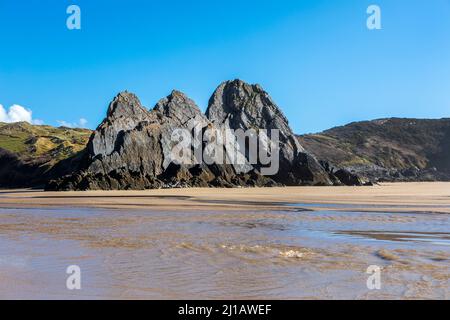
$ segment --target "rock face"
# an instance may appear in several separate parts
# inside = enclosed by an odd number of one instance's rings
[[[341,182],[345,185],[352,186],[362,186],[364,183],[360,178],[359,176],[348,171],[344,169],[337,170],[334,174],[339,180]]]
[[[168,96],[160,100],[151,111],[146,110],[135,95],[127,92],[120,93],[109,105],[106,117],[90,138],[84,157],[75,173],[50,182],[47,186],[48,190],[136,189],[182,187],[231,187],[291,185],[328,185],[332,183],[328,174],[311,154],[306,153],[293,134],[284,115],[264,90],[257,85],[252,85],[236,80],[220,84],[211,99],[205,116],[195,103],[179,91],[174,91]],[[254,129],[259,136],[261,129],[279,129],[279,168],[275,175],[263,175],[265,163],[250,161],[249,146],[242,145],[232,151],[222,146],[218,149],[208,149],[209,143],[221,141],[222,134],[232,140],[235,136],[229,136],[232,129]],[[185,139],[174,139],[174,135],[179,129],[192,134],[194,162],[173,162],[174,147]],[[270,133],[257,144],[270,155],[278,149],[271,147],[270,142],[272,137]],[[204,159],[215,159],[221,149],[225,155],[224,162],[215,163]],[[231,161],[231,155],[245,161],[237,165]],[[205,151],[199,160],[195,151],[199,148]]]
[[[275,180],[286,185],[292,186],[309,184],[314,185],[330,185],[331,181],[328,175],[313,156],[307,153],[300,144],[289,126],[287,119],[279,108],[265,91],[258,85],[251,85],[239,80],[224,82],[217,88],[210,100],[206,115],[210,121],[217,125],[221,125],[234,130],[239,129],[246,130],[254,128],[261,129],[277,129],[279,133],[279,167],[278,174],[274,176]]]
[[[83,190],[96,189],[127,189],[131,188],[140,189],[152,186],[152,177],[162,172],[160,165],[161,156],[159,145],[159,129],[151,125],[158,120],[154,115],[141,106],[139,99],[131,93],[123,92],[113,99],[108,108],[107,116],[92,135],[87,145],[85,158],[76,172],[72,175],[51,182],[47,185],[47,189]]]

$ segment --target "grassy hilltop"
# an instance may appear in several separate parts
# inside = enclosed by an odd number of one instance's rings
[[[88,129],[84,129],[61,127],[55,127],[44,125],[32,125],[26,122],[10,123],[0,123],[0,186],[19,186],[34,185],[47,175],[55,165],[75,155],[84,149],[92,132]]]

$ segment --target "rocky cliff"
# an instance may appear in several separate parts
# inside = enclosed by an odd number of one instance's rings
[[[168,187],[226,187],[249,186],[302,185],[332,185],[330,176],[313,156],[307,153],[297,140],[289,126],[286,118],[269,96],[260,86],[247,84],[239,80],[225,82],[220,85],[211,97],[206,115],[202,114],[198,106],[181,92],[173,91],[168,97],[161,99],[151,111],[144,108],[134,94],[124,92],[115,97],[109,106],[106,117],[91,136],[83,160],[73,174],[61,178],[50,182],[46,189],[56,190],[125,189],[138,189]],[[236,138],[232,130],[240,129],[244,130],[253,129],[258,139],[265,133],[260,129],[279,129],[279,167],[275,175],[263,175],[266,163],[251,162],[249,152],[249,145],[240,146],[231,152],[227,149],[222,150],[225,155],[224,162],[213,163],[204,159],[193,163],[174,162],[172,152],[177,142],[173,140],[173,132],[180,129],[202,134],[202,139],[196,141],[205,151],[203,156],[215,160],[219,149],[209,150],[205,141],[218,141],[220,135],[214,136],[216,132]],[[269,133],[257,143],[269,156],[277,151],[270,142],[272,138]],[[231,160],[231,156],[244,159],[237,167]]]
[[[351,123],[345,126],[333,128],[317,134],[299,136],[300,143],[335,170],[342,168],[361,177],[377,181],[432,181],[441,180],[450,181],[450,119],[413,119],[391,118]]]
[[[206,115],[208,119],[217,125],[236,130],[237,129],[247,130],[255,128],[260,129],[277,129],[279,133],[279,169],[273,179],[285,185],[330,185],[331,181],[329,176],[323,169],[312,155],[308,154],[300,144],[290,127],[287,119],[279,108],[267,93],[258,85],[251,85],[239,80],[224,82],[216,89],[210,100]]]

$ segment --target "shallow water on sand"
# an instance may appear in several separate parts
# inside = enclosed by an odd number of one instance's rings
[[[450,298],[450,215],[426,213],[384,213],[293,210],[289,208],[285,211],[171,212],[92,209],[0,209],[0,298],[85,299],[297,299],[315,298],[336,299],[381,299]],[[70,265],[80,265],[82,289],[73,291],[66,289],[66,268]],[[370,265],[381,266],[381,290],[368,290],[366,283],[369,275],[365,272]]]

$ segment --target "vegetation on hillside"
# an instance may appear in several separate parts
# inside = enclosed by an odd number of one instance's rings
[[[44,125],[32,125],[26,122],[10,123],[0,123],[0,147],[11,152],[19,155],[22,160],[29,160],[41,157],[48,157],[50,162],[56,162],[65,159],[82,150],[86,145],[91,134],[90,130],[85,129],[61,127],[55,127]]]
[[[447,179],[450,175],[450,119],[413,119],[392,118],[370,121],[357,122],[327,130],[321,133],[299,136],[299,142],[319,159],[326,161],[335,167],[348,169],[363,175],[379,176],[388,180],[422,180]]]
[[[0,187],[11,186],[25,186],[43,183],[48,172],[57,164],[76,155],[84,149],[88,141],[91,134],[90,130],[84,129],[61,127],[55,127],[44,125],[32,125],[26,122],[19,122],[17,123],[0,123]]]

